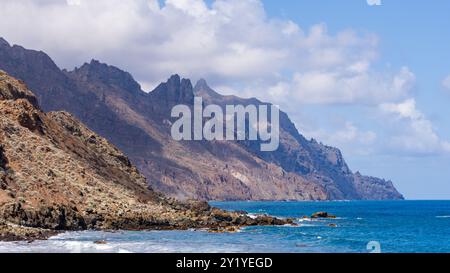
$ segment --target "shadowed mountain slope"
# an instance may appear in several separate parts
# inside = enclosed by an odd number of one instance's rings
[[[268,217],[251,218],[239,213],[225,212],[211,207],[206,203],[192,201],[184,203],[170,199],[150,188],[144,176],[140,174],[125,155],[107,141],[87,128],[75,118],[66,112],[53,112],[45,113],[40,110],[36,98],[21,81],[16,80],[0,70],[0,240],[12,240],[44,237],[52,231],[98,229],[129,229],[133,230],[150,229],[169,229],[212,228],[234,226],[284,224],[288,222]]]
[[[38,96],[45,111],[68,111],[97,133],[106,138],[122,150],[145,176],[154,189],[180,199],[225,200],[324,200],[363,199],[399,199],[403,198],[395,189],[392,182],[352,173],[338,149],[305,139],[298,131],[285,113],[280,112],[281,140],[279,149],[274,152],[259,152],[259,142],[241,141],[189,141],[175,142],[170,135],[171,124],[175,121],[170,116],[171,108],[179,103],[193,106],[194,96],[202,96],[205,104],[217,104],[223,106],[227,104],[267,104],[254,99],[244,99],[233,96],[223,96],[210,88],[204,80],[199,81],[194,88],[190,81],[175,75],[149,93],[144,92],[130,74],[119,69],[94,60],[72,71],[61,71],[46,54],[3,43],[0,46],[0,68],[27,83]]]

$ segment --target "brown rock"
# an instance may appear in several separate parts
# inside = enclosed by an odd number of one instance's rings
[[[328,214],[327,212],[316,212],[318,213],[314,213],[311,217],[312,219],[323,218],[335,219],[336,217],[336,216]]]
[[[205,202],[192,201],[182,202],[167,198],[149,188],[146,180],[130,162],[126,156],[105,139],[97,135],[68,113],[64,112],[43,113],[37,106],[33,94],[24,87],[22,83],[0,71],[0,212],[0,217],[4,222],[0,228],[0,240],[24,240],[45,238],[56,231],[94,229],[119,230],[163,230],[201,228],[214,228],[230,232],[236,229],[235,225],[265,225],[282,224],[287,221],[266,217],[256,220],[245,216],[211,207]]]

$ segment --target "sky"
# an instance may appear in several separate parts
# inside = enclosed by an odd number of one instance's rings
[[[401,193],[409,199],[450,199],[450,108],[446,106],[450,103],[450,15],[450,1],[370,0],[333,1],[329,0],[205,0],[126,0],[2,0],[0,12],[0,35],[12,43],[44,51],[50,55],[61,68],[73,69],[94,58],[131,72],[148,92],[175,72],[194,81],[204,77],[214,89],[221,93],[257,98],[277,104],[289,115],[303,135],[341,149],[351,170],[392,180]]]

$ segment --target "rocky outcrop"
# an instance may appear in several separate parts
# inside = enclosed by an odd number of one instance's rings
[[[29,239],[43,238],[57,231],[95,229],[109,230],[122,229],[132,230],[157,229],[215,228],[233,226],[284,224],[289,221],[267,218],[254,219],[238,213],[222,211],[211,207],[206,203],[196,201],[182,202],[167,198],[151,189],[145,179],[121,151],[86,127],[71,115],[65,112],[55,112],[45,113],[41,111],[34,96],[23,83],[0,71],[0,176],[1,180],[0,195],[0,240]]]
[[[333,215],[332,215],[327,212],[318,212],[316,213],[315,213],[311,215],[311,219],[326,218],[330,219],[334,219],[337,217]]]
[[[43,240],[49,237],[57,234],[57,232],[52,230],[48,230],[39,228],[33,228],[21,226],[5,222],[4,220],[0,219],[0,241],[26,241]]]
[[[403,199],[402,195],[396,191],[394,185],[392,181],[390,181],[374,177],[367,176],[361,175],[358,171],[354,176],[354,183],[356,188],[358,192],[366,193],[362,197],[362,199],[371,200],[394,200]]]
[[[192,105],[194,96],[202,96],[206,104],[266,104],[256,99],[244,99],[233,96],[223,96],[210,88],[204,80],[200,80],[193,89],[190,81],[175,75],[149,93],[144,92],[130,74],[119,69],[94,60],[72,71],[61,71],[45,53],[25,49],[2,42],[0,46],[0,67],[25,82],[37,94],[44,111],[68,111],[99,135],[104,137],[123,151],[143,174],[154,189],[178,199],[227,200],[322,200],[403,199],[390,181],[362,176],[351,171],[338,149],[321,144],[314,140],[308,140],[300,134],[285,112],[280,114],[281,124],[281,141],[279,150],[271,153],[260,153],[259,142],[226,142],[222,141],[206,142],[174,142],[170,135],[170,126],[174,120],[169,116],[172,106],[180,103]],[[37,125],[31,120],[24,118],[22,122],[32,127]]]

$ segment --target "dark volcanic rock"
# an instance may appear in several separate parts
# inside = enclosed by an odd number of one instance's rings
[[[336,216],[329,214],[326,212],[316,212],[318,213],[314,213],[311,217],[313,219],[322,218],[326,218],[335,219],[336,217]]]
[[[57,231],[48,230],[37,228],[33,228],[13,225],[9,224],[2,220],[0,220],[0,241],[28,241],[30,242],[36,240],[44,240],[58,233]]]
[[[5,155],[4,152],[4,148],[0,140],[0,189],[4,189],[3,190],[7,188],[7,183],[6,179],[7,173],[7,166],[8,160]]]

